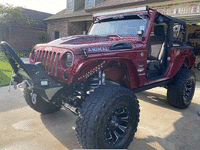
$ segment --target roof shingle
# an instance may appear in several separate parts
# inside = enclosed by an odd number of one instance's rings
[[[41,12],[33,10],[22,8],[22,13],[24,13],[28,17],[36,22],[38,24],[34,27],[39,28],[47,29],[45,28],[47,28],[47,24],[43,21],[44,19],[49,17],[53,15],[52,14]]]
[[[92,16],[91,15],[91,14],[87,12],[82,8],[78,10],[73,12],[67,12],[67,10],[65,9],[52,16],[45,19],[44,20],[46,21],[60,19],[65,19],[75,17]]]

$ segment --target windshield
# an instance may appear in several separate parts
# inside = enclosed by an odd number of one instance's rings
[[[138,30],[143,30],[145,36],[147,25],[148,27],[149,17],[146,15],[131,15],[127,16],[121,16],[109,18],[104,19],[100,20],[97,20],[92,27],[89,33],[89,35],[97,35],[104,36],[111,35],[130,36],[138,36],[137,33]]]

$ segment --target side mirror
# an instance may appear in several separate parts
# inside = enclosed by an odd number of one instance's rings
[[[142,40],[144,36],[144,30],[137,30],[137,34]]]

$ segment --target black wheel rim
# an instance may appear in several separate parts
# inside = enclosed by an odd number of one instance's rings
[[[127,134],[127,133],[129,126],[130,123],[129,122],[130,118],[128,108],[124,106],[120,106],[120,107],[115,108],[113,112],[112,110],[111,116],[107,118],[106,130],[104,134],[105,134],[106,141],[110,144],[115,145],[121,142]]]
[[[184,88],[183,97],[185,104],[189,104],[191,100],[191,98],[190,98],[192,93],[193,87],[193,85],[192,80],[188,80],[186,83]]]

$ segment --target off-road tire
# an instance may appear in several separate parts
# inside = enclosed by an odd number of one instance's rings
[[[183,109],[187,108],[190,104],[192,100],[194,93],[195,89],[195,85],[196,81],[194,72],[192,70],[188,69],[181,69],[179,73],[177,74],[175,79],[175,83],[168,85],[167,96],[167,100],[169,104],[177,108]]]
[[[123,149],[127,148],[133,139],[134,135],[137,130],[139,119],[139,104],[137,99],[134,93],[128,89],[115,85],[104,85],[106,86],[101,86],[88,96],[82,104],[82,108],[80,110],[80,114],[77,119],[76,123],[77,127],[76,128],[76,132],[79,143],[83,148],[92,149],[108,149],[106,148],[112,149],[119,148]],[[118,141],[116,137],[119,135],[121,136]],[[118,135],[114,135],[117,131]]]
[[[61,109],[59,108],[61,107],[58,107],[55,105],[51,103],[46,102],[40,95],[37,95],[37,99],[36,97],[37,100],[35,104],[33,104],[31,96],[31,91],[27,88],[25,88],[23,92],[24,92],[24,96],[25,100],[30,107],[36,111],[41,113],[43,114],[47,114],[56,112]]]
[[[200,61],[197,65],[197,69],[200,70]]]

